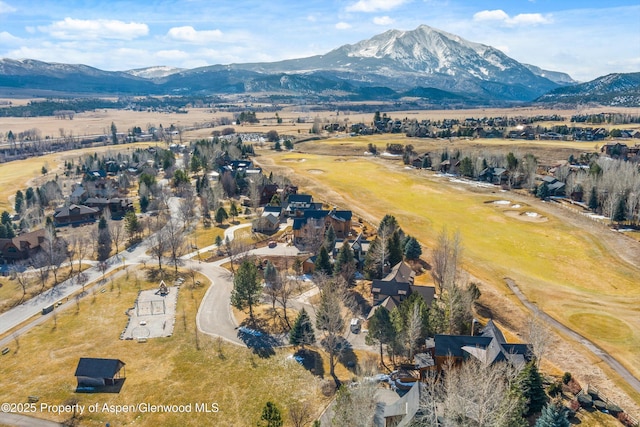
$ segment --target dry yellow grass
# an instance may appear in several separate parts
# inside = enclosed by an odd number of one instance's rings
[[[640,353],[636,352],[640,344],[640,318],[637,314],[640,292],[637,285],[640,269],[633,267],[608,250],[595,236],[546,212],[546,206],[535,200],[509,193],[492,194],[491,190],[472,188],[464,184],[449,183],[428,173],[405,169],[395,162],[363,158],[325,156],[291,153],[261,158],[261,165],[292,176],[317,197],[354,210],[375,223],[386,213],[394,214],[404,229],[429,247],[433,245],[437,235],[444,227],[461,232],[465,249],[465,268],[478,278],[503,293],[508,293],[503,280],[506,275],[513,278],[530,299],[552,316],[593,340],[613,354],[635,375],[640,375]],[[549,221],[542,223],[525,222],[505,215],[501,206],[486,202],[505,199],[529,204],[527,210],[545,214]],[[611,333],[610,327],[618,328],[619,333]]]
[[[186,284],[179,292],[176,322],[173,337],[151,339],[145,343],[119,340],[119,336],[126,324],[125,310],[132,306],[138,291],[134,279],[122,276],[112,287],[107,283],[104,293],[99,292],[82,299],[78,313],[74,307],[58,314],[56,328],[51,320],[39,326],[20,338],[18,350],[13,345],[11,354],[3,356],[0,372],[3,386],[0,390],[0,400],[4,402],[26,402],[28,396],[39,396],[40,403],[60,404],[74,397],[84,406],[96,402],[116,405],[161,404],[218,403],[219,413],[131,413],[115,415],[101,412],[85,415],[81,425],[129,425],[198,426],[203,425],[254,426],[267,400],[276,401],[282,410],[294,399],[305,399],[319,411],[328,400],[319,393],[320,380],[288,357],[292,351],[288,349],[278,350],[270,359],[261,359],[248,349],[227,344],[195,332],[195,314],[209,281],[199,278],[206,286],[191,290]],[[126,363],[126,380],[120,394],[80,394],[74,392],[76,384],[74,373],[79,357],[95,357],[118,358]],[[139,281],[141,289],[156,288],[158,283],[147,282],[142,276]],[[45,418],[62,420],[66,417],[52,414],[35,414]]]

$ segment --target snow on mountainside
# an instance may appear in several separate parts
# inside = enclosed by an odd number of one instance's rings
[[[569,75],[565,73],[554,71],[545,70],[533,65],[527,64],[522,64],[535,74],[542,77],[546,78],[558,84],[563,85],[570,85],[578,83]]]
[[[591,81],[575,85],[558,88],[542,96],[536,100],[537,102],[552,103],[574,104],[589,103],[596,103],[604,105],[637,107],[640,106],[640,72],[636,73],[615,73],[600,77]]]
[[[154,66],[138,69],[128,70],[125,72],[134,76],[148,79],[163,78],[186,70],[182,68],[171,67],[167,66]]]
[[[186,70],[162,66],[119,72],[108,72],[81,65],[50,64],[31,60],[0,60],[0,87],[34,88],[104,93],[207,94],[255,92],[285,92],[290,96],[298,94],[334,97],[337,92],[362,99],[401,96],[402,92],[429,93],[426,89],[435,89],[449,93],[449,98],[463,98],[479,102],[530,101],[562,85],[559,80],[572,80],[567,74],[542,71],[535,67],[529,68],[492,47],[466,40],[456,35],[423,25],[411,31],[390,30],[366,40],[340,47],[322,55],[269,63],[215,65]]]

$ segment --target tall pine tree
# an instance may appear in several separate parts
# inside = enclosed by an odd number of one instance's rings
[[[329,276],[333,275],[333,268],[329,258],[328,252],[324,244],[320,249],[319,253],[316,259],[314,266],[316,272],[323,272]]]
[[[289,338],[290,344],[304,348],[305,345],[311,345],[316,342],[314,331],[309,316],[304,308],[302,308],[294,323],[294,324],[289,334]]]
[[[534,414],[540,412],[547,402],[547,397],[543,385],[541,376],[534,361],[528,363],[520,373],[517,382],[522,393],[527,402],[527,411],[525,415],[529,416]]]

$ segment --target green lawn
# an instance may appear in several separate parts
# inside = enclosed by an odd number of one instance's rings
[[[491,193],[486,190],[470,189],[466,184],[451,184],[424,171],[406,170],[399,163],[365,158],[349,158],[293,153],[271,156],[276,165],[295,174],[295,180],[318,197],[328,199],[344,207],[350,207],[359,215],[371,214],[369,219],[376,223],[387,213],[395,215],[403,229],[430,247],[444,226],[450,231],[459,230],[463,238],[465,268],[475,276],[492,285],[506,294],[505,275],[513,278],[529,298],[554,317],[593,340],[613,354],[636,376],[640,376],[640,321],[637,309],[640,302],[639,269],[632,267],[607,251],[593,236],[579,228],[550,216],[546,222],[528,222],[506,215],[504,210],[511,210],[489,202],[509,198],[511,193]],[[536,212],[539,201],[526,199],[530,206],[522,206],[519,211]],[[269,166],[269,158],[262,165]]]

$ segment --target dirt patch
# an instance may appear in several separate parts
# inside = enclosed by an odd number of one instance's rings
[[[536,212],[530,211],[522,212],[509,210],[504,212],[504,214],[512,218],[527,222],[542,223],[547,222],[548,218]]]

